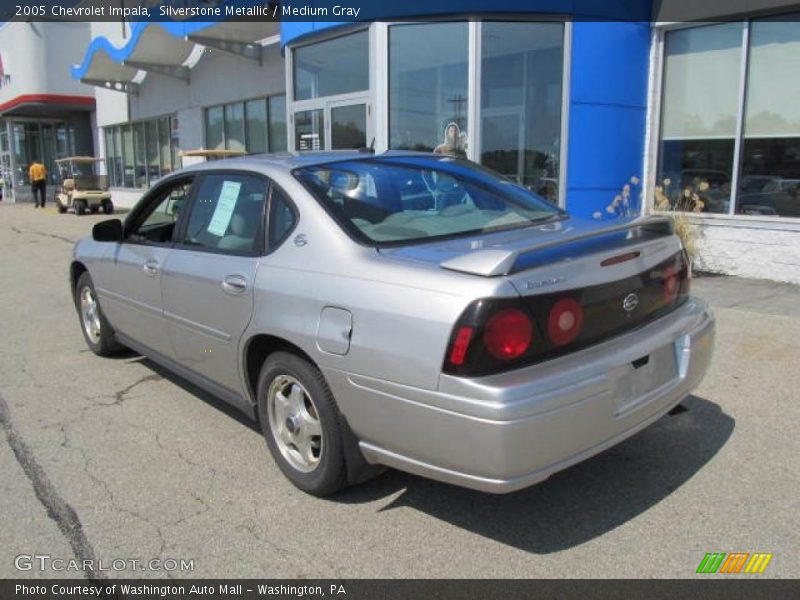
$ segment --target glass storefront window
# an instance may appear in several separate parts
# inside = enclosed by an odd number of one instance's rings
[[[160,168],[159,143],[158,138],[158,124],[157,119],[145,122],[147,171],[148,181],[149,185],[161,177]]]
[[[238,103],[228,104],[224,106],[225,131],[225,148],[231,150],[245,150],[244,104],[240,102]]]
[[[369,90],[369,32],[364,30],[327,41],[297,48],[293,52],[294,101],[306,100],[320,97]]]
[[[222,106],[207,108],[205,112],[205,144],[206,148],[215,150],[220,149],[224,149],[225,145],[224,138],[224,114]]]
[[[742,23],[728,23],[667,32],[665,40],[664,78],[661,139],[659,155],[658,183],[664,191],[664,202],[670,205],[657,207],[698,212],[725,213],[729,212],[734,165],[734,152],[739,98],[742,31]]]
[[[259,99],[248,101],[245,106],[247,150],[251,153],[267,153],[267,104],[264,98]]]
[[[395,149],[430,151],[466,156],[468,100],[468,23],[430,23],[407,25],[394,25],[389,28],[389,147]]]
[[[754,20],[750,26],[748,68],[741,172],[736,212],[742,214],[800,217],[800,91],[800,24],[797,14],[780,20]]]
[[[123,187],[134,187],[135,175],[135,168],[134,145],[132,127],[131,125],[125,125],[121,128],[123,159]]]
[[[357,149],[366,147],[367,143],[366,137],[367,113],[365,104],[355,104],[351,105],[331,107],[331,149]]]
[[[165,176],[173,170],[171,144],[171,126],[169,117],[166,117],[158,119],[158,143],[160,154],[160,164],[161,176]]]
[[[145,137],[145,124],[141,122],[133,124],[135,151],[135,187],[147,187],[147,167]]]
[[[316,109],[314,110],[300,111],[295,113],[294,117],[295,121],[295,149],[298,151],[317,151],[325,149],[324,122],[323,109]]]
[[[285,152],[287,148],[286,113],[286,98],[283,94],[279,96],[273,96],[268,99],[269,105],[268,118],[269,116],[269,151],[273,153],[281,152]]]
[[[563,57],[563,23],[506,22],[483,22],[481,29],[481,142],[480,163],[507,176],[553,202],[558,201],[561,124]]]
[[[113,187],[146,187],[152,185],[155,181],[171,172],[177,163],[177,153],[178,141],[176,133],[176,118],[167,116],[135,123],[104,128],[105,153],[109,185]]]

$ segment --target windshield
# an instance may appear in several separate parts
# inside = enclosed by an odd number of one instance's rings
[[[500,175],[467,161],[445,157],[393,157],[345,161],[297,169],[293,173],[305,184],[344,227],[362,241],[374,245],[410,243],[438,238],[524,227],[562,213],[556,206]]]

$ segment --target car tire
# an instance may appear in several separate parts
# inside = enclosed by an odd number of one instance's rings
[[[85,200],[75,200],[73,204],[74,204],[74,211],[77,216],[81,216],[85,214],[87,207]]]
[[[105,202],[104,202],[102,206],[102,210],[104,214],[109,215],[113,214],[114,210],[114,208],[113,203],[109,200]]]
[[[334,398],[322,374],[316,366],[295,354],[279,351],[270,355],[262,367],[258,382],[258,408],[262,431],[271,454],[282,472],[298,489],[321,498],[335,493],[348,485],[345,459],[346,455],[342,419]]]
[[[100,356],[109,356],[118,352],[124,348],[116,340],[113,329],[105,317],[100,307],[91,277],[88,272],[83,272],[79,278],[75,290],[74,299],[79,318],[80,325],[86,342],[91,351]]]

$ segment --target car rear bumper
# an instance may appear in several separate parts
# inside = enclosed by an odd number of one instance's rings
[[[508,493],[539,482],[553,474],[618,443],[654,422],[676,405],[700,383],[710,363],[714,344],[715,320],[705,302],[692,297],[677,310],[641,328],[598,345],[552,361],[502,374],[472,380],[442,375],[436,392],[337,371],[324,372],[344,414],[357,437],[366,460],[434,479],[488,492]]]

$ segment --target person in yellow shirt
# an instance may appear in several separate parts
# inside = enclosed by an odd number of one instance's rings
[[[47,171],[44,165],[40,161],[36,160],[31,163],[29,170],[29,176],[32,188],[32,193],[35,204],[34,208],[40,207],[45,208],[46,192],[46,179]],[[37,191],[40,196],[40,201],[37,197]]]

